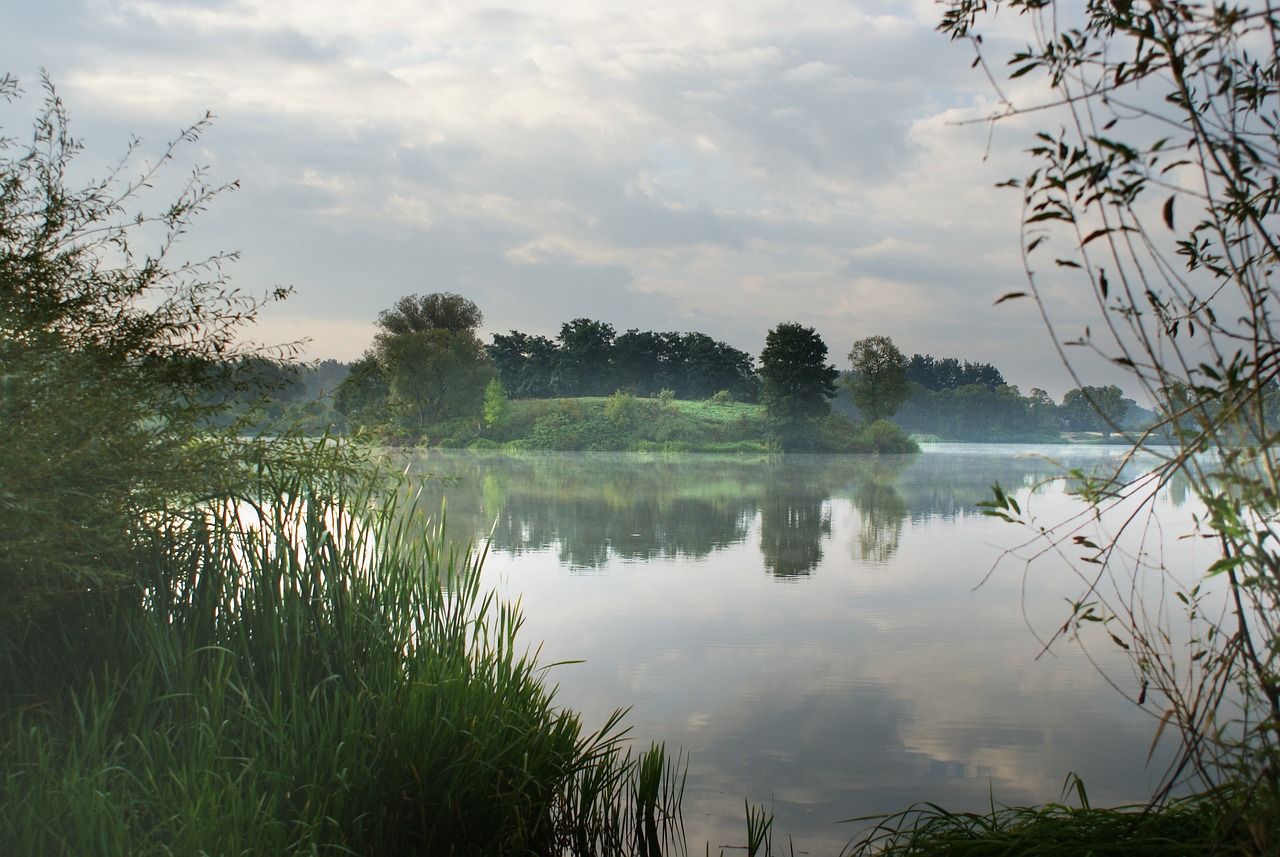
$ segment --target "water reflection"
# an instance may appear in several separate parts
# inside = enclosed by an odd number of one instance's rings
[[[562,701],[598,725],[618,706],[631,705],[636,740],[662,740],[688,750],[691,760],[685,807],[692,851],[742,843],[742,799],[772,803],[780,833],[794,836],[798,851],[835,854],[850,832],[836,821],[929,800],[960,809],[1055,800],[1068,771],[1080,773],[1097,804],[1140,800],[1160,771],[1145,766],[1156,720],[1124,702],[1082,657],[1037,658],[1039,646],[1027,628],[1060,626],[1063,596],[1075,594],[1076,580],[1049,567],[1029,578],[1010,568],[974,591],[1018,532],[979,513],[993,482],[1020,497],[1061,472],[1056,464],[1020,448],[955,446],[904,458],[781,456],[754,459],[689,456],[426,454],[412,461],[412,470],[455,477],[425,482],[427,509],[446,497],[451,536],[493,540],[485,574],[495,588],[523,602],[526,640],[549,662],[587,659],[552,671]],[[1108,450],[1046,449],[1070,467],[1114,466],[1120,459]],[[1119,649],[1097,655],[1104,665],[1119,666]],[[1160,513],[1177,515],[1166,497]]]
[[[1002,447],[975,453],[957,449],[918,456],[796,456],[742,457],[540,453],[516,455],[430,451],[415,453],[409,471],[418,476],[445,477],[423,481],[423,508],[434,509],[447,497],[450,529],[462,538],[491,538],[491,549],[513,555],[555,549],[561,562],[578,570],[600,569],[614,558],[640,562],[681,557],[697,559],[744,541],[758,520],[760,548],[767,572],[783,578],[803,578],[819,566],[832,533],[832,501],[845,499],[860,514],[859,532],[851,550],[854,560],[884,564],[898,551],[904,521],[974,515],[996,481],[1010,492],[1028,488],[1062,472],[1055,462],[1039,456],[1019,456]]]

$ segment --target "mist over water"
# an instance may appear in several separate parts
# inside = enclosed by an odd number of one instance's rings
[[[1081,775],[1094,805],[1142,802],[1163,773],[1168,751],[1146,762],[1160,711],[1157,700],[1140,709],[1120,694],[1137,694],[1137,681],[1118,647],[1087,639],[1089,657],[1068,642],[1044,654],[1042,641],[1067,618],[1067,600],[1080,594],[1082,581],[1065,560],[1047,556],[1027,567],[1026,530],[980,514],[994,482],[1051,522],[1079,510],[1062,494],[1061,467],[1117,466],[1119,449],[941,444],[907,457],[809,456],[728,457],[695,455],[419,453],[410,472],[442,476],[421,483],[427,510],[446,500],[449,536],[490,543],[484,583],[523,605],[525,642],[549,665],[549,678],[562,705],[583,712],[585,726],[596,729],[618,707],[631,707],[632,737],[641,749],[656,740],[686,752],[690,768],[683,813],[691,853],[744,843],[743,800],[770,806],[775,815],[775,845],[791,837],[798,853],[835,854],[859,828],[839,821],[931,801],[957,811],[1059,800],[1068,773]],[[1148,534],[1141,550],[1165,549],[1164,560],[1179,573],[1192,575],[1212,561],[1179,535],[1190,529],[1192,510],[1174,488],[1156,499],[1159,535]]]

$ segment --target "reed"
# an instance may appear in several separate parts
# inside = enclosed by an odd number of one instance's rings
[[[1068,785],[1079,796],[1080,807],[1054,803],[1032,807],[993,807],[987,812],[953,812],[928,802],[888,816],[851,820],[860,823],[873,823],[843,852],[849,857],[929,857],[946,854],[950,857],[994,857],[998,855],[1018,855],[1028,857],[1075,857],[1086,854],[1102,857],[1168,857],[1250,853],[1225,836],[1220,824],[1221,810],[1214,798],[1206,795],[1174,800],[1159,808],[1146,805],[1104,808],[1090,807],[1082,782],[1072,776]]]
[[[78,617],[50,624],[23,645],[0,650],[7,681],[0,690],[0,839],[7,853],[36,855],[89,854],[654,854],[633,836],[635,820],[678,819],[680,777],[661,746],[637,756],[626,750],[622,711],[596,731],[586,732],[577,714],[559,707],[543,666],[519,640],[520,612],[480,589],[481,551],[446,543],[438,526],[425,539],[411,499],[387,503],[380,488],[346,486],[322,493],[300,480],[283,480],[257,501],[217,502],[154,525],[135,551],[141,585],[110,597],[84,597]]]

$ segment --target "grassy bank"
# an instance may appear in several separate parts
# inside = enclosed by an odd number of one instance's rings
[[[688,401],[665,398],[642,399],[621,393],[609,397],[511,400],[501,420],[483,427],[456,427],[453,437],[440,438],[443,445],[548,450],[700,452],[773,452],[793,446],[780,440],[763,406],[716,399]],[[918,449],[897,427],[884,421],[860,426],[835,413],[809,426],[801,443],[804,451],[841,453],[912,452]]]
[[[558,705],[544,669],[517,638],[520,614],[477,589],[479,555],[437,539],[405,538],[417,510],[387,508],[377,492],[344,492],[325,498],[294,483],[261,503],[217,504],[158,528],[135,554],[140,585],[104,599],[89,593],[45,617],[2,651],[5,681],[0,691],[0,838],[5,853],[39,855],[128,854],[645,854],[652,843],[678,838],[681,772],[660,746],[635,755],[624,747],[621,713],[593,730]]]

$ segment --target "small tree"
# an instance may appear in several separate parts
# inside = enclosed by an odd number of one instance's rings
[[[490,380],[485,389],[483,409],[485,423],[489,428],[499,430],[505,428],[510,419],[510,403],[504,387],[499,379],[495,377]]]
[[[855,405],[867,422],[891,418],[910,395],[910,383],[907,377],[907,360],[888,336],[871,336],[855,342],[848,356],[853,370],[844,380]]]

